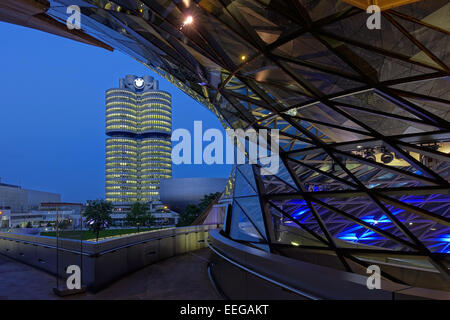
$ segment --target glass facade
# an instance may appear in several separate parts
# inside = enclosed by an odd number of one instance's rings
[[[449,0],[403,2],[382,11],[380,29],[367,29],[367,13],[347,1],[331,0],[312,1],[236,0],[223,1],[117,0],[80,0],[83,30],[114,48],[124,51],[150,68],[196,99],[217,115],[225,128],[280,129],[280,158],[282,167],[277,175],[264,175],[258,165],[234,168],[227,191],[232,203],[225,234],[229,237],[255,247],[309,261],[334,261],[332,266],[356,273],[372,262],[397,264],[414,269],[428,270],[449,284],[450,224],[450,99],[449,80],[450,75]],[[130,136],[142,129],[134,111],[124,104],[118,110],[128,122],[111,124],[111,131],[120,130]],[[66,19],[66,6],[73,3],[69,0],[51,0],[47,14],[62,21]],[[161,123],[148,123],[162,132],[167,119],[160,119]],[[136,151],[139,158],[138,146],[124,145],[117,150]],[[140,170],[136,159],[136,167],[129,166],[126,173],[132,176]],[[385,277],[397,282],[399,274],[386,272]],[[190,25],[182,25],[188,15],[194,18]],[[133,104],[134,94],[126,93],[128,103]],[[322,255],[323,259],[311,259],[311,254]],[[128,191],[133,197],[138,192]]]
[[[106,141],[105,163],[106,191],[106,199],[118,206],[127,206],[136,201],[146,202],[152,200],[159,200],[159,189],[160,179],[172,177],[171,147],[171,95],[158,89],[158,82],[150,77],[138,77],[129,75],[120,80],[119,89],[111,89],[106,91],[106,133],[109,137]]]

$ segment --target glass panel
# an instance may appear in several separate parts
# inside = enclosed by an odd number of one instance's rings
[[[241,171],[237,170],[236,175],[235,185],[234,192],[234,197],[240,197],[245,196],[256,195],[256,192],[246,179],[240,172]]]
[[[239,240],[248,241],[259,242],[263,241],[263,237],[261,235],[252,223],[236,203],[233,205],[233,209],[230,228],[230,236],[232,239]]]
[[[302,245],[303,246],[318,246],[322,247],[327,246],[313,235],[304,229],[299,226],[293,219],[290,219],[283,215],[276,209],[274,207],[270,207],[272,222],[274,229],[274,237],[273,242],[283,244],[288,244],[294,246],[294,247]],[[303,214],[305,209],[296,212],[294,216],[298,217]],[[320,235],[317,236],[321,237]]]
[[[253,173],[253,169],[251,165],[240,165],[236,168],[238,168],[238,172],[239,170],[245,177],[248,182],[249,183],[250,183],[252,188],[256,191],[257,190]]]
[[[260,205],[259,198],[257,197],[247,197],[243,198],[236,198],[235,200],[255,227],[256,227],[261,235],[266,238],[265,226],[263,216]]]

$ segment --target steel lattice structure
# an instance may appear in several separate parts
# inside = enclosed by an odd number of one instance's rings
[[[296,256],[293,252],[322,253],[335,258],[339,267],[349,271],[359,272],[358,268],[387,257],[400,263],[436,271],[449,283],[450,221],[449,189],[450,113],[449,67],[450,57],[449,25],[450,5],[447,0],[421,1],[382,11],[380,31],[366,28],[367,12],[339,0],[211,0],[189,1],[149,0],[79,1],[83,17],[83,31],[115,48],[125,51],[167,79],[206,106],[218,116],[225,128],[280,129],[280,155],[282,167],[278,175],[263,175],[256,164],[234,167],[227,192],[233,198],[232,213],[228,215],[228,234],[231,238],[274,252]],[[47,14],[61,22],[68,16],[64,9],[74,1],[51,1]],[[401,281],[387,271],[384,276],[396,281]],[[192,24],[183,24],[187,16],[193,16]]]

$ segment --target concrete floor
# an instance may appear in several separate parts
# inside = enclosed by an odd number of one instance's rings
[[[220,299],[210,282],[207,272],[207,263],[211,252],[207,247],[196,251],[171,258],[146,267],[114,283],[96,294],[88,293],[67,297],[62,299],[124,299],[162,299],[166,300],[175,299],[189,300]],[[29,266],[0,255],[0,299],[61,299],[51,293],[56,281],[54,276]]]
[[[0,255],[0,299],[56,299],[57,297],[51,292],[56,283],[55,277],[47,273],[11,259],[4,256]]]

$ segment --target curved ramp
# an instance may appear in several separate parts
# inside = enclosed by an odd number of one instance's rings
[[[51,299],[84,299],[93,300],[98,299],[125,300],[154,299],[173,300],[177,299],[190,300],[203,300],[220,299],[208,277],[207,267],[211,251],[207,247],[188,253],[184,254],[150,265],[119,280],[96,294],[88,293],[60,298],[53,294],[52,290],[56,282],[55,277],[45,272],[0,255],[0,292],[9,293],[3,297],[0,293],[0,299],[46,300]]]

